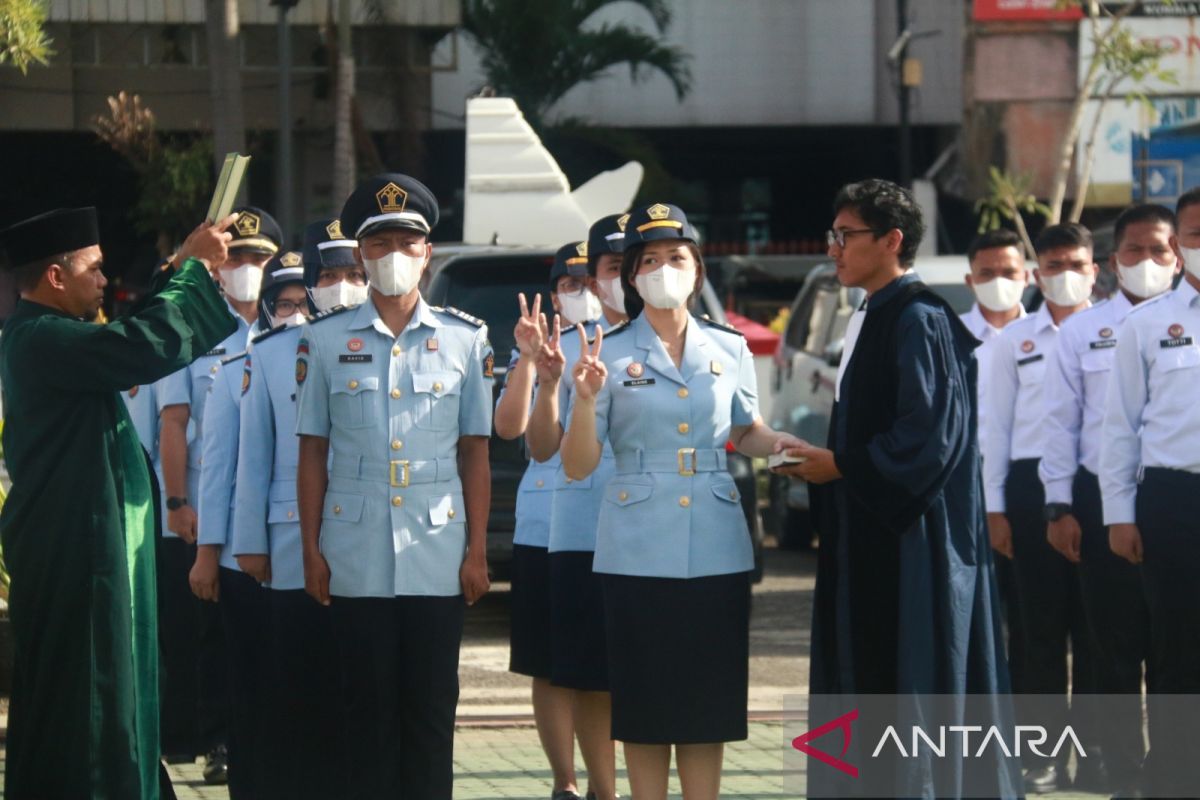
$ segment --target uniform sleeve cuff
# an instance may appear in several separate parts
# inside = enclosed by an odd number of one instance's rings
[[[1121,524],[1136,524],[1136,495],[1130,495],[1129,497],[1111,498],[1105,498],[1103,502],[1103,521],[1106,526]]]
[[[986,513],[1005,513],[1006,509],[1005,504],[1003,487],[999,488],[986,488],[984,497]]]
[[[1073,486],[1071,480],[1058,479],[1045,483],[1045,497],[1046,503],[1059,503],[1071,505],[1072,501]]]

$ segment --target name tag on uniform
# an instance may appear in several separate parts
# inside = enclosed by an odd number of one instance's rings
[[[1182,337],[1160,340],[1160,348],[1172,348],[1190,346],[1193,344],[1193,337],[1190,336],[1186,337]]]
[[[226,348],[222,347],[218,347],[211,350],[204,356],[221,356],[226,354]]]
[[[373,359],[372,354],[367,354],[359,353],[357,354],[343,354],[339,355],[339,363],[371,363]]]
[[[1044,354],[1039,354],[1020,359],[1016,362],[1018,366],[1023,366],[1040,361],[1044,359]]]
[[[624,387],[635,387],[646,386],[655,384],[655,379],[651,378],[643,378],[639,379],[622,382]]]
[[[1117,346],[1117,340],[1113,339],[1109,339],[1107,340],[1094,341],[1089,344],[1090,349],[1097,350],[1113,348]]]

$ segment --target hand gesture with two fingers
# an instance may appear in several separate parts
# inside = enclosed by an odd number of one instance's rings
[[[521,359],[528,359],[536,358],[546,340],[547,324],[545,315],[541,313],[541,293],[535,294],[532,310],[528,306],[526,297],[524,293],[519,293],[518,297],[520,309],[520,315],[514,329],[514,337]]]
[[[580,348],[581,356],[572,369],[572,376],[577,396],[582,400],[594,400],[603,387],[607,377],[606,365],[600,359],[600,355],[603,337],[603,330],[600,325],[596,325],[594,342],[589,344],[582,324],[577,324],[576,329],[580,338]]]

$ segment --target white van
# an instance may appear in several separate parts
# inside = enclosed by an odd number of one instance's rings
[[[851,314],[863,302],[864,290],[844,288],[838,281],[834,263],[820,265],[809,274],[792,305],[789,321],[776,353],[770,391],[773,396],[771,427],[787,431],[818,446],[825,446],[834,397],[834,388],[844,342],[844,333]],[[803,547],[811,545],[814,534],[809,517],[808,485],[801,481],[770,475],[770,516],[782,547]],[[965,255],[919,257],[912,268],[928,286],[948,301],[958,314],[966,313],[974,303],[974,294],[964,281],[970,266]],[[1026,291],[1025,304],[1029,309],[1037,291],[1031,288]],[[1027,268],[1031,273],[1036,263],[1027,261]]]

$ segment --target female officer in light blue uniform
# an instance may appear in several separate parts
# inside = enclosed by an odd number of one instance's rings
[[[240,407],[254,359],[260,358],[255,345],[285,326],[298,325],[306,319],[308,309],[300,254],[291,251],[267,262],[262,281],[259,327],[270,329],[252,342],[250,351],[224,361],[213,380],[204,411],[204,431],[198,505],[199,552],[190,577],[193,590],[202,600],[219,601],[226,646],[229,680],[230,720],[228,744],[230,799],[266,797],[272,791],[279,774],[266,723],[269,715],[272,678],[268,669],[270,636],[269,609],[265,591],[252,577],[242,572],[235,558],[231,532],[234,509],[242,496],[236,482],[240,433]]]
[[[289,325],[258,337],[253,344],[253,358],[247,365],[241,408],[241,430],[237,463],[237,499],[233,520],[232,549],[242,570],[268,587],[272,640],[269,664],[274,696],[266,733],[271,742],[280,744],[274,786],[278,796],[297,799],[338,797],[343,784],[344,755],[341,749],[340,718],[336,711],[337,686],[340,679],[329,610],[305,594],[296,485],[299,444],[294,432],[296,424],[295,354],[302,328]],[[358,243],[343,237],[337,220],[327,219],[312,223],[304,231],[303,276],[318,313],[360,303],[367,296],[366,274],[353,255]]]
[[[578,799],[574,763],[573,687],[551,685],[556,644],[551,633],[552,618],[548,550],[550,539],[551,504],[559,468],[557,455],[544,462],[531,459],[518,487],[511,584],[510,671],[532,677],[532,700],[540,738],[552,771],[552,800]],[[511,440],[525,434],[536,372],[545,371],[536,367],[543,346],[550,337],[545,313],[541,313],[541,295],[536,295],[530,311],[523,293],[519,297],[521,315],[513,335],[518,346],[511,355],[505,386],[496,402],[494,423],[497,436]],[[586,287],[586,244],[575,241],[557,250],[550,272],[549,284],[552,306],[570,326],[580,321],[589,324],[599,313],[599,303]],[[594,789],[598,784],[589,761],[589,782]]]
[[[726,441],[745,454],[758,458],[794,445],[796,438],[770,430],[759,418],[753,360],[742,336],[730,328],[691,316],[687,305],[704,284],[704,269],[693,230],[678,207],[656,204],[633,211],[627,223],[621,281],[631,322],[580,346],[583,354],[573,368],[574,395],[561,451],[566,476],[578,480],[592,473],[601,460],[604,441],[612,443],[617,473],[607,486],[598,524],[594,570],[602,574],[613,711],[613,738],[623,741],[633,797],[643,800],[665,799],[673,745],[685,797],[697,800],[718,797],[724,742],[746,738],[749,605],[748,575],[753,565],[752,547],[736,486],[726,467]]]

